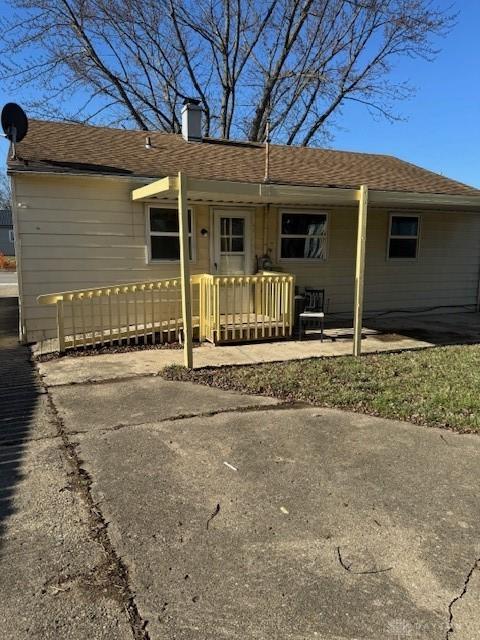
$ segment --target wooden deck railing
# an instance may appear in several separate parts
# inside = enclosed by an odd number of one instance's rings
[[[199,305],[200,327],[200,338],[214,343],[256,340],[277,337],[285,337],[291,335],[293,324],[293,310],[294,276],[287,274],[263,272],[252,276],[203,276],[200,283]]]
[[[67,349],[115,343],[129,345],[150,340],[152,344],[159,343],[181,341],[183,328],[181,301],[180,278],[174,278],[55,293],[39,296],[38,302],[43,305],[55,305],[57,316],[57,335],[60,353]],[[193,318],[193,327],[200,340],[208,340],[215,343],[264,339],[291,335],[293,324],[293,301],[294,277],[288,274],[262,272],[253,276],[214,276],[207,274],[196,275],[191,277]]]

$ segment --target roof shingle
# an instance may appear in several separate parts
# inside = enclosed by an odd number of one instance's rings
[[[9,160],[9,170],[108,174],[137,176],[154,178],[175,174],[180,170],[195,178],[261,183],[265,179],[265,146],[260,144],[235,142],[207,139],[202,142],[186,142],[181,135],[128,130],[35,120],[30,120],[28,136],[17,146],[17,160]],[[269,183],[314,186],[356,188],[361,184],[367,184],[369,188],[377,190],[456,195],[480,195],[480,191],[391,156],[330,150],[326,149],[270,145]],[[152,149],[145,149],[145,140],[147,135],[151,138]]]

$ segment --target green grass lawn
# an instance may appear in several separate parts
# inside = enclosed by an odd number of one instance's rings
[[[480,345],[435,348],[391,354],[366,355],[356,359],[352,357],[324,358],[236,367],[202,369],[190,371],[177,365],[164,369],[163,374],[167,379],[187,380],[220,388],[278,397],[283,399],[305,401],[316,405],[346,409],[388,418],[406,420],[424,425],[445,427],[461,432],[480,432]]]

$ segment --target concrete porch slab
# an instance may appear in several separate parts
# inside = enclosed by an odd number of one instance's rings
[[[164,367],[171,365],[183,365],[183,351],[179,349],[159,349],[76,357],[65,357],[38,363],[40,373],[49,386],[119,379],[141,375],[145,376],[158,374]],[[194,349],[194,368],[252,364],[268,362],[295,360],[317,357],[331,357],[352,354],[352,339],[338,339],[334,341],[327,337],[322,344],[319,340],[285,341],[218,346],[206,344]],[[432,343],[395,334],[374,334],[370,333],[363,342],[362,348],[364,353],[373,353],[432,347]]]
[[[418,349],[451,344],[470,344],[480,342],[480,313],[431,313],[376,316],[369,319],[363,330],[362,352],[366,354]],[[347,322],[343,327],[339,322],[326,330],[323,344],[313,332],[302,341],[290,340],[232,345],[213,346],[208,343],[194,349],[194,368],[249,364],[351,355],[353,330]],[[119,353],[108,353],[82,357],[65,357],[39,363],[39,370],[48,385],[70,384],[127,378],[139,375],[155,375],[167,365],[183,365],[183,352],[179,349],[148,349]]]

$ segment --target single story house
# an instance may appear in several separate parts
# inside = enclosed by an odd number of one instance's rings
[[[0,253],[6,256],[14,256],[15,254],[14,233],[13,228],[12,213],[10,209],[0,210]]]
[[[184,313],[166,310],[181,302],[175,295],[187,275],[196,289],[193,300],[193,328],[203,338],[239,340],[287,335],[291,332],[293,286],[325,289],[329,312],[354,315],[358,335],[362,312],[440,308],[478,310],[480,261],[480,191],[391,156],[201,138],[200,109],[193,101],[183,107],[183,135],[116,129],[31,119],[27,137],[16,146],[16,155],[7,162],[12,182],[20,296],[20,339],[31,343],[56,336],[60,328],[73,345],[144,334],[162,340],[177,336]],[[164,315],[158,321],[156,305],[160,305]],[[190,258],[180,261],[182,246]]]

